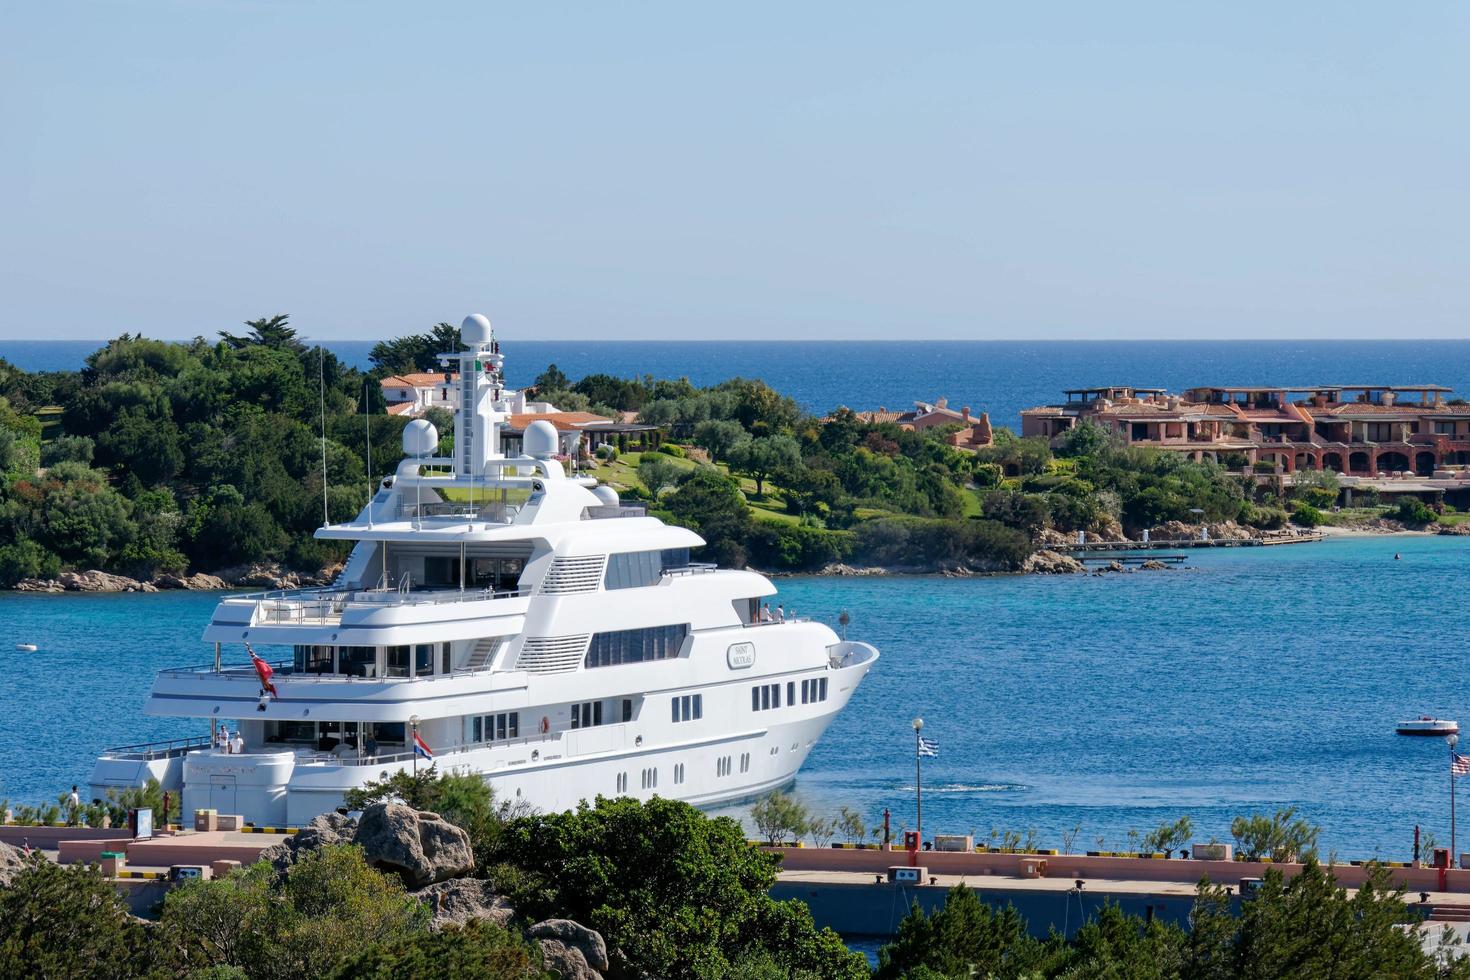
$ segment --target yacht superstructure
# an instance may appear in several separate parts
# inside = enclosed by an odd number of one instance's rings
[[[352,522],[321,527],[317,537],[355,542],[344,569],[330,588],[229,596],[218,604],[203,639],[214,644],[214,663],[159,672],[145,710],[148,714],[202,719],[198,739],[111,750],[99,757],[91,781],[94,796],[153,777],[182,795],[184,811],[210,807],[264,825],[298,824],[341,804],[344,791],[432,757],[440,767],[483,774],[501,798],[518,797],[551,811],[597,795],[676,798],[704,806],[750,797],[789,783],[823,732],[879,656],[870,645],[842,640],[826,625],[804,620],[771,621],[762,613],[776,589],[763,575],[690,561],[702,538],[621,503],[613,489],[565,473],[550,422],[534,421],[523,436],[524,456],[503,456],[498,437],[510,403],[503,385],[503,359],[486,318],[473,314],[462,325],[463,351],[440,358],[460,374],[452,456],[436,457],[440,437],[428,421],[416,418],[403,432],[405,458]],[[243,739],[243,751],[231,752],[203,730],[206,718],[212,734],[225,727]],[[255,653],[270,664],[269,687],[255,664],[232,666]]]

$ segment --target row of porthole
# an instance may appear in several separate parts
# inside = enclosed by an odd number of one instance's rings
[[[656,789],[658,785],[658,769],[654,767],[641,770],[640,783],[642,790]],[[717,777],[731,776],[734,771],[734,760],[729,756],[717,758]],[[625,795],[629,790],[629,778],[627,773],[618,773],[615,778],[616,793]],[[686,777],[685,763],[677,763],[674,767],[674,781],[676,785],[683,784]],[[743,774],[750,771],[751,757],[749,753],[742,753],[739,757],[739,772]],[[772,748],[771,753],[775,755],[778,749]]]

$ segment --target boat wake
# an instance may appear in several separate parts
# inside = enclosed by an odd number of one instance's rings
[[[924,794],[969,794],[978,793],[1026,791],[1031,789],[1028,785],[1016,783],[960,784],[939,784],[931,786],[927,785],[923,788]],[[912,784],[902,788],[907,792],[912,792],[916,789]]]

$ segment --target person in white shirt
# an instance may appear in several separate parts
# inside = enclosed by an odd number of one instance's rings
[[[785,621],[785,614],[783,605],[779,604],[778,605],[775,610],[774,617],[774,622],[781,623]]]
[[[227,726],[222,725],[216,730],[215,737],[215,744],[217,749],[225,752],[229,752],[229,734]]]
[[[230,754],[242,754],[245,750],[245,744],[241,735],[237,730],[230,744]]]

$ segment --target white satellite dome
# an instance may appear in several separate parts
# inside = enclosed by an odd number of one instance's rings
[[[555,456],[558,450],[558,432],[551,422],[544,420],[533,421],[526,429],[523,436],[523,446],[525,454],[538,459],[547,459]]]
[[[491,343],[492,337],[491,323],[487,317],[481,314],[476,313],[468,316],[463,320],[461,327],[461,341],[466,345],[471,346],[487,344]]]
[[[405,454],[415,457],[427,456],[436,450],[439,442],[439,435],[435,426],[426,419],[414,419],[407,424],[402,434],[402,446]]]
[[[619,493],[614,488],[605,484],[601,484],[593,488],[591,492],[599,499],[603,505],[610,506],[618,506],[620,503]]]

